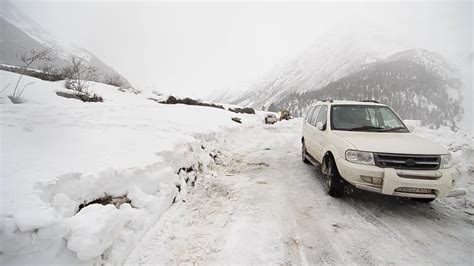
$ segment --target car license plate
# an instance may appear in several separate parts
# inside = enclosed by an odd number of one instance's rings
[[[412,193],[423,194],[429,194],[431,193],[431,189],[423,188],[404,187],[403,187],[395,189],[398,192]]]

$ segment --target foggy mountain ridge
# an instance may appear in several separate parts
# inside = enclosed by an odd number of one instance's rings
[[[461,120],[463,115],[461,89],[463,85],[459,77],[458,71],[448,63],[441,55],[421,49],[411,49],[396,53],[383,60],[366,65],[358,71],[327,84],[320,89],[308,91],[301,93],[287,93],[285,97],[272,104],[269,109],[278,110],[284,108],[289,109],[295,116],[303,116],[310,106],[318,100],[325,99],[358,100],[367,99],[375,99],[390,105],[400,114],[403,119],[412,119],[421,120],[426,124],[455,126],[457,122]]]
[[[87,50],[78,46],[59,42],[56,38],[16,7],[14,4],[7,0],[2,0],[2,8],[0,12],[0,23],[2,30],[2,42],[1,44],[2,50],[0,54],[0,63],[13,66],[22,66],[22,62],[16,56],[20,50],[26,51],[35,50],[40,50],[48,48],[52,48],[52,53],[53,61],[45,64],[44,62],[32,65],[31,67],[38,69],[46,65],[50,65],[60,69],[67,66],[72,55],[82,58],[87,65],[94,66],[97,70],[97,81],[102,82],[106,76],[115,76],[119,77],[125,87],[132,87],[129,81],[123,76],[96,56]]]
[[[221,103],[235,102],[239,97],[241,92],[237,94],[234,88],[228,88],[226,89],[217,89],[204,99],[214,102]]]
[[[391,61],[402,60],[411,61],[426,66],[430,70],[439,74],[444,80],[455,79],[459,79],[459,71],[445,60],[442,55],[437,53],[428,51],[424,49],[411,49],[396,53],[388,57],[385,61]]]
[[[318,37],[316,42],[300,53],[293,59],[283,64],[277,66],[266,74],[253,86],[249,90],[234,98],[232,103],[236,104],[247,105],[259,108],[263,106],[267,108],[272,103],[277,102],[285,97],[288,93],[297,92],[304,92],[321,88],[331,82],[362,69],[371,63],[381,60],[394,53],[408,48],[406,45],[397,40],[387,39],[387,36],[378,33],[379,29],[374,28],[363,33],[346,32],[336,28]]]

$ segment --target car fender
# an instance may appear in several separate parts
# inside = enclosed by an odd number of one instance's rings
[[[324,173],[325,169],[325,165],[327,157],[331,153],[334,158],[334,162],[336,165],[336,167],[338,167],[337,162],[339,158],[345,158],[345,151],[349,149],[355,149],[355,146],[346,140],[334,134],[329,134],[332,138],[324,145],[322,150],[323,154],[322,167]]]
[[[323,154],[321,164],[321,169],[324,174],[326,174],[326,169],[327,171],[326,165],[327,167],[327,161],[328,157],[332,155],[332,156],[334,159],[334,163],[336,163],[337,159],[341,156],[338,154],[340,154],[335,146],[331,144],[327,144],[329,145],[325,145],[322,150]]]

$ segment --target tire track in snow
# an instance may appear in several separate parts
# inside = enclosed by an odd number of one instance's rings
[[[467,223],[462,213],[443,206],[441,202],[426,205],[364,192],[355,192],[342,199],[335,199],[328,196],[324,189],[324,179],[319,170],[300,162],[299,154],[300,124],[282,123],[274,126],[252,129],[244,133],[240,132],[227,136],[225,143],[220,143],[222,165],[217,165],[214,174],[197,181],[203,183],[194,188],[186,204],[175,211],[175,215],[166,215],[167,225],[160,222],[154,227],[164,227],[164,230],[154,230],[149,233],[158,240],[152,244],[145,238],[141,246],[149,248],[143,251],[139,246],[133,255],[143,258],[140,263],[187,263],[302,264],[404,264],[408,263],[423,264],[439,263],[446,264],[472,264],[472,256],[474,232],[472,224]],[[205,188],[215,181],[233,191],[231,198],[221,197],[212,198]],[[194,208],[204,211],[205,215],[196,215]]]

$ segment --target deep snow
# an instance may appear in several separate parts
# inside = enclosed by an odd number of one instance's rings
[[[64,90],[61,82],[47,82],[25,76],[24,82],[36,82],[23,93],[25,103],[20,105],[8,104],[8,89],[0,98],[1,154],[0,259],[1,263],[176,263],[180,262],[275,263],[402,263],[408,260],[414,263],[442,263],[469,264],[473,259],[469,252],[473,247],[473,138],[465,133],[442,128],[438,130],[423,128],[413,122],[417,133],[441,143],[452,151],[460,174],[459,184],[472,192],[466,198],[439,200],[429,206],[388,197],[355,192],[341,201],[325,195],[319,171],[303,164],[299,160],[301,120],[297,119],[272,126],[263,125],[263,112],[252,115],[237,114],[215,108],[158,104],[146,98],[159,96],[154,94],[122,92],[115,87],[92,82],[91,90],[105,98],[105,103],[87,103],[55,96],[55,90]],[[106,193],[113,196],[126,195],[131,202],[119,206],[91,204],[77,213],[79,204],[102,197]],[[14,83],[19,75],[0,70],[1,85]],[[242,117],[242,125],[230,120],[234,116]],[[191,171],[180,170],[183,166]]]
[[[178,195],[176,185],[190,181],[212,161],[208,150],[201,144],[229,130],[237,130],[262,123],[262,114],[246,115],[213,108],[178,105],[163,105],[147,99],[157,95],[137,94],[122,92],[115,87],[92,82],[91,91],[105,98],[105,103],[86,103],[73,99],[66,99],[55,95],[55,91],[64,90],[62,82],[48,82],[25,76],[22,82],[36,82],[23,93],[24,104],[12,105],[6,98],[13,86],[2,95],[1,128],[1,225],[0,229],[2,261],[9,263],[22,262],[63,263],[81,260],[99,263],[103,260],[114,263],[120,263],[134,244],[172,203],[175,196],[178,200],[186,198],[186,184]],[[106,193],[115,196],[128,195],[132,204],[122,204],[119,210],[114,207],[91,205],[76,213],[80,204],[101,197]],[[0,71],[2,86],[16,83],[17,74]],[[177,174],[181,167],[192,167],[195,171]],[[230,120],[236,116],[241,117],[244,124],[238,124]]]

